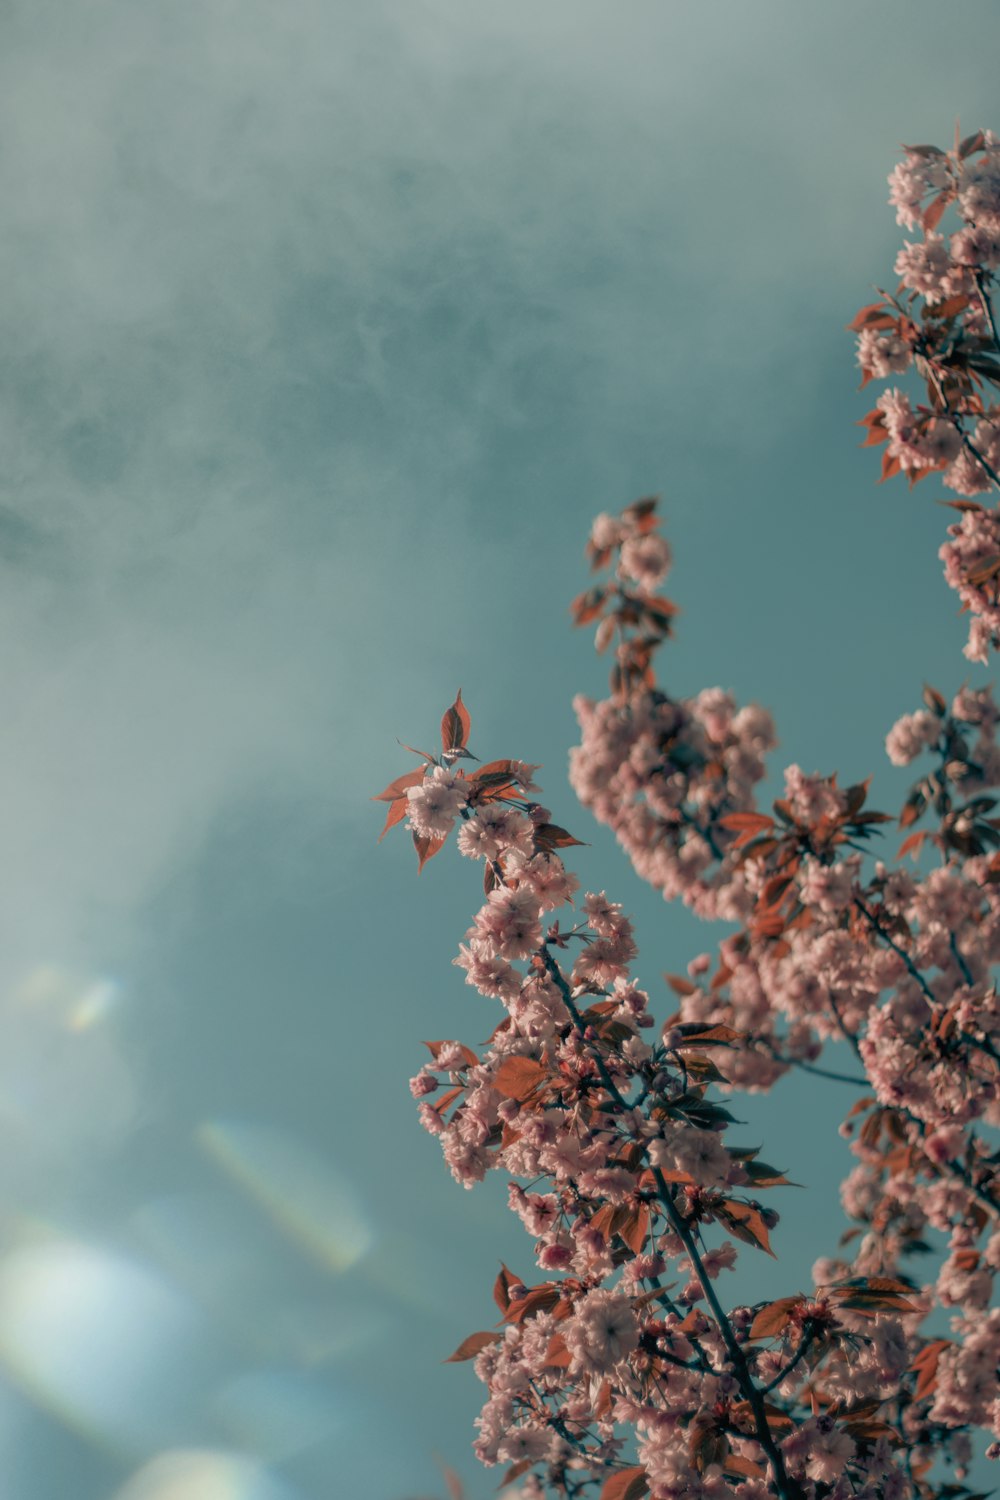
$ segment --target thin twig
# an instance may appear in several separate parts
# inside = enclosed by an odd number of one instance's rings
[[[776,1490],[783,1500],[795,1500],[784,1464],[783,1456],[771,1432],[763,1398],[754,1380],[745,1354],[720,1303],[712,1281],[705,1268],[694,1235],[677,1207],[661,1169],[652,1167],[658,1194],[668,1220],[683,1245],[720,1333],[739,1385],[753,1413],[757,1437],[771,1464]],[[558,964],[543,943],[541,951],[546,971],[559,990],[579,1034],[583,1039],[586,1030],[579,1011],[574,1003],[569,986]],[[590,1051],[609,1096],[624,1110],[629,1109],[598,1050]]]
[[[995,347],[1000,353],[1000,338],[991,302],[985,286],[985,279],[981,269],[977,269],[974,275],[975,282],[980,303],[983,311],[989,323]]]

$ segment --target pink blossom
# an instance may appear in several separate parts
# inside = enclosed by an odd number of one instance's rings
[[[672,556],[668,542],[659,532],[653,532],[645,535],[628,537],[621,545],[619,575],[633,579],[645,592],[653,592],[667,575],[671,564]]]
[[[468,781],[457,771],[443,767],[432,767],[421,783],[407,790],[408,820],[417,833],[429,838],[446,838],[468,799]]]
[[[723,1186],[728,1182],[732,1161],[716,1133],[691,1127],[681,1127],[670,1132],[665,1140],[652,1140],[647,1148],[651,1162],[657,1166],[687,1173],[695,1183],[707,1187]]]
[[[941,733],[941,720],[930,711],[924,709],[902,716],[893,726],[886,738],[886,751],[891,762],[898,766],[907,765],[926,749],[935,744]]]
[[[968,160],[963,164],[959,187],[958,204],[961,212],[968,221],[994,231],[1000,231],[1000,151],[992,149]]]
[[[913,243],[907,241],[897,256],[894,269],[907,287],[922,294],[931,305],[944,299],[953,289],[952,264],[942,236],[935,233],[928,233],[924,240]]]
[[[628,1298],[599,1287],[586,1294],[575,1307],[573,1317],[565,1325],[564,1338],[571,1355],[573,1370],[604,1374],[612,1370],[637,1348],[639,1337],[638,1321]]]

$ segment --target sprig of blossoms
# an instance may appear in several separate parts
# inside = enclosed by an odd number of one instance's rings
[[[674,872],[683,849],[659,802],[663,757],[631,758],[636,731],[669,700],[655,684],[651,653],[646,676],[583,712],[584,737],[572,760],[577,793],[616,831],[637,872],[670,898],[680,896],[702,915],[730,917],[739,929],[720,943],[717,967],[706,953],[691,961],[686,975],[667,976],[679,999],[678,1021],[741,1035],[740,1046],[705,1048],[705,1058],[724,1071],[725,1087],[768,1089],[792,1065],[837,1078],[818,1063],[825,1040],[846,1040],[856,1053],[859,1083],[872,1091],[844,1126],[860,1162],[845,1187],[844,1206],[857,1223],[855,1254],[818,1263],[820,1280],[857,1276],[909,1276],[908,1262],[931,1227],[947,1234],[951,1250],[938,1279],[922,1289],[913,1306],[924,1317],[935,1304],[959,1310],[954,1339],[930,1367],[914,1321],[906,1329],[907,1373],[918,1370],[904,1426],[907,1438],[961,1462],[970,1426],[985,1421],[982,1397],[958,1403],[948,1371],[961,1368],[974,1309],[989,1301],[994,1273],[984,1241],[1000,1223],[1000,1173],[984,1132],[1000,1123],[1000,1033],[990,965],[1000,961],[1000,823],[989,790],[1000,783],[995,706],[988,690],[962,689],[949,708],[941,695],[927,688],[923,708],[903,717],[888,734],[887,751],[895,764],[908,764],[930,752],[937,765],[910,789],[899,820],[907,835],[899,856],[937,845],[945,864],[920,876],[879,863],[868,874],[862,860],[869,837],[889,819],[866,809],[867,783],[841,789],[836,780],[790,767],[772,814],[748,804],[716,814],[713,843],[698,872],[704,896],[692,901]],[[683,798],[695,802],[702,765],[692,761]],[[937,1399],[938,1368],[951,1393],[947,1405]],[[933,811],[937,828],[911,827]],[[593,732],[595,722],[612,726],[601,736]]]
[[[459,787],[460,852],[484,862],[484,898],[455,959],[471,985],[506,1011],[483,1051],[455,1041],[427,1043],[431,1056],[410,1083],[423,1123],[439,1140],[452,1175],[467,1188],[495,1169],[509,1174],[509,1204],[534,1241],[534,1260],[545,1279],[533,1285],[503,1268],[494,1290],[501,1327],[469,1336],[452,1358],[473,1360],[488,1390],[475,1449],[483,1463],[508,1465],[504,1482],[522,1478],[529,1494],[580,1495],[596,1484],[605,1500],[646,1493],[659,1500],[778,1497],[799,1500],[809,1485],[822,1497],[843,1480],[876,1496],[906,1493],[906,1481],[889,1445],[902,1421],[897,1375],[920,1346],[909,1282],[890,1276],[831,1275],[819,1290],[725,1313],[714,1284],[734,1262],[737,1243],[768,1252],[778,1216],[758,1195],[786,1180],[754,1150],[729,1143],[730,1116],[711,1090],[750,1042],[727,1024],[672,1017],[659,1030],[631,969],[637,954],[632,922],[604,891],[582,895],[560,852],[576,843],[526,791],[531,779],[519,761],[497,761],[444,781],[434,756],[415,779],[390,784],[388,826],[407,820],[422,860],[431,830],[417,788]],[[800,776],[789,785],[796,810],[821,817],[840,806],[840,793]],[[451,758],[467,758],[468,715],[461,706],[444,715],[443,743]],[[868,1394],[864,1424],[842,1405],[851,1380]]]
[[[998,515],[970,499],[1000,488],[1000,335],[993,300],[1000,263],[1000,140],[990,131],[979,131],[956,142],[949,153],[930,145],[910,146],[888,180],[899,224],[923,231],[920,239],[906,241],[894,264],[899,283],[895,293],[882,292],[879,301],[862,308],[849,326],[857,335],[857,356],[864,384],[914,372],[922,383],[927,399],[914,405],[910,395],[894,385],[884,390],[862,422],[867,428],[866,444],[885,444],[881,478],[903,473],[912,485],[934,473],[965,501],[953,502],[963,514],[941,551],[946,578],[971,614],[967,656],[982,662],[1000,643],[1000,608],[997,597],[1000,557]],[[951,210],[959,225],[948,236],[937,229]]]

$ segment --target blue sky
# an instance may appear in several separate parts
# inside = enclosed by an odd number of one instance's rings
[[[375,847],[380,813],[366,799],[408,764],[394,737],[425,743],[459,684],[473,712],[475,750],[542,761],[547,803],[582,838],[578,872],[636,913],[647,985],[708,944],[708,932],[640,887],[612,842],[576,808],[565,780],[574,691],[600,692],[605,670],[567,620],[590,516],[652,491],[663,494],[682,615],[666,681],[678,693],[718,683],[776,712],[784,761],[875,779],[874,803],[899,795],[881,740],[928,679],[946,691],[985,675],[962,660],[963,631],[935,555],[947,521],[931,485],[881,487],[853,424],[865,409],[843,325],[890,269],[900,237],[884,188],[901,140],[949,141],[955,124],[996,126],[996,7],[976,0],[949,14],[927,3],[515,3],[174,0],[10,0],[0,20],[2,438],[0,666],[6,709],[0,752],[3,883],[0,929],[0,1430],[10,1499],[319,1500],[350,1493],[386,1500],[440,1491],[435,1452],[488,1494],[467,1453],[480,1391],[468,1370],[439,1364],[465,1333],[492,1320],[489,1288],[500,1253],[526,1266],[528,1247],[493,1183],[473,1195],[456,1188],[416,1123],[406,1088],[426,1035],[483,1039],[494,1019],[449,963],[477,899],[470,867],[445,855],[418,880],[404,835]],[[751,1267],[732,1299],[791,1290],[838,1233],[839,1095],[796,1080],[746,1110],[769,1155],[812,1189],[785,1197],[777,1266]]]

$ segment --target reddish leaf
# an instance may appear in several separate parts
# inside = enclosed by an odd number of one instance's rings
[[[901,464],[899,458],[891,455],[887,450],[883,455],[881,474],[878,482],[882,483],[899,473],[901,468]]]
[[[742,836],[736,841],[736,848],[757,834],[773,827],[775,822],[770,816],[752,812],[737,812],[726,815],[719,819],[719,826],[738,833]]]
[[[666,972],[663,977],[674,992],[682,996],[688,996],[697,992],[698,986],[686,977]]]
[[[968,572],[966,576],[966,582],[974,586],[978,586],[1000,573],[1000,554],[992,554],[985,559]]]
[[[492,1087],[505,1097],[525,1103],[548,1076],[547,1066],[531,1058],[520,1056],[509,1056],[502,1061],[491,1081]]]
[[[551,1338],[544,1357],[544,1364],[548,1367],[555,1368],[568,1369],[571,1362],[571,1357],[564,1339],[561,1334],[554,1334]]]
[[[931,308],[926,309],[926,315],[938,319],[946,320],[952,318],[971,304],[968,296],[959,293],[936,304]]]
[[[433,1098],[427,1101],[437,1113],[442,1114],[465,1092],[465,1088],[460,1085],[447,1091],[442,1095],[435,1094]]]
[[[418,875],[422,870],[426,863],[438,853],[446,842],[446,838],[433,838],[418,834],[414,831],[412,837],[418,856]]]
[[[537,825],[535,832],[535,842],[540,849],[549,849],[577,845],[582,846],[582,842],[571,835],[563,827],[550,823]]]
[[[949,187],[937,195],[923,211],[921,222],[925,231],[931,231],[937,227],[948,205],[955,195],[953,188]]]
[[[909,1300],[913,1290],[907,1283],[888,1277],[859,1277],[828,1289],[827,1295],[840,1306],[859,1312],[876,1313],[881,1311],[900,1312],[915,1312],[918,1308]]]
[[[418,785],[423,779],[426,773],[427,767],[422,766],[397,778],[387,786],[384,791],[371,799],[381,801],[394,801],[401,798],[405,801],[405,793],[408,788]]]
[[[442,747],[445,752],[462,749],[466,746],[471,725],[470,715],[462,701],[461,689],[459,690],[455,702],[445,713],[441,722]]]
[[[793,883],[793,877],[785,874],[780,874],[770,878],[761,890],[759,899],[762,906],[768,907],[775,905],[781,901]]]
[[[456,1472],[451,1468],[447,1466],[443,1466],[443,1475],[449,1492],[450,1500],[464,1500],[464,1492],[462,1484]]]
[[[576,597],[572,602],[570,609],[573,616],[573,621],[576,626],[586,625],[599,616],[602,610],[609,591],[607,587],[599,585],[585,591]]]
[[[616,1226],[616,1231],[621,1239],[635,1255],[641,1255],[649,1229],[650,1213],[648,1206],[643,1204],[634,1209],[629,1209],[623,1222]]]
[[[535,1460],[527,1458],[512,1465],[504,1475],[499,1488],[504,1490],[517,1479],[534,1467]]]
[[[852,320],[847,326],[847,331],[859,333],[865,328],[873,327],[878,328],[896,323],[884,300],[861,308]]]
[[[766,937],[778,937],[785,929],[786,922],[783,915],[778,911],[768,910],[755,917],[753,921],[753,928],[755,935]]]
[[[714,1024],[707,1022],[688,1022],[669,1029],[682,1033],[682,1040],[675,1050],[681,1051],[692,1047],[715,1046],[728,1046],[746,1039],[746,1034],[724,1024]]]
[[[609,1380],[603,1381],[593,1408],[595,1418],[601,1420],[610,1413],[612,1404],[611,1385]]]
[[[760,1210],[752,1205],[735,1200],[724,1200],[716,1211],[720,1219],[735,1238],[760,1248],[773,1257],[775,1253],[771,1250],[768,1231]]]
[[[942,500],[935,502],[948,508],[953,508],[961,512],[972,511],[981,511],[985,508],[980,503],[970,499],[958,499],[956,500]]]
[[[920,1400],[933,1393],[937,1382],[937,1372],[941,1356],[947,1348],[952,1347],[951,1341],[944,1339],[937,1339],[925,1346],[913,1360],[911,1370],[918,1375],[915,1391],[915,1399]]]
[[[963,139],[959,144],[957,153],[960,159],[965,159],[970,155],[984,148],[985,142],[983,132],[979,130]]]
[[[897,852],[897,860],[908,854],[912,854],[915,863],[919,857],[923,843],[929,835],[929,830],[920,830],[909,835],[903,842]]]
[[[382,841],[388,831],[402,821],[406,816],[408,808],[408,801],[404,796],[391,802],[389,807],[384,825],[379,837],[378,842]]]
[[[768,1304],[757,1313],[751,1326],[750,1337],[754,1339],[775,1337],[782,1333],[788,1324],[792,1310],[806,1299],[799,1294],[794,1296],[784,1297]]]
[[[502,1313],[506,1314],[510,1305],[510,1290],[514,1287],[520,1287],[524,1285],[523,1281],[508,1269],[505,1264],[501,1262],[501,1269],[494,1284],[493,1293],[494,1299]]]
[[[505,1316],[505,1321],[519,1323],[544,1311],[553,1311],[561,1296],[561,1286],[556,1283],[546,1283],[528,1290],[524,1296],[512,1301]],[[558,1311],[554,1311],[554,1316],[559,1316]]]
[[[472,1359],[484,1348],[491,1344],[499,1341],[503,1336],[499,1331],[479,1332],[469,1335],[444,1362],[460,1362]]]
[[[774,1168],[767,1163],[754,1160],[748,1161],[743,1164],[753,1187],[766,1187],[780,1185],[793,1185],[782,1171]]]
[[[764,1469],[745,1456],[731,1454],[726,1457],[724,1464],[724,1470],[726,1474],[735,1477],[745,1477],[755,1479],[764,1479]]]
[[[600,1500],[640,1500],[648,1493],[649,1483],[645,1467],[635,1466],[620,1471],[606,1481],[600,1493]]]

